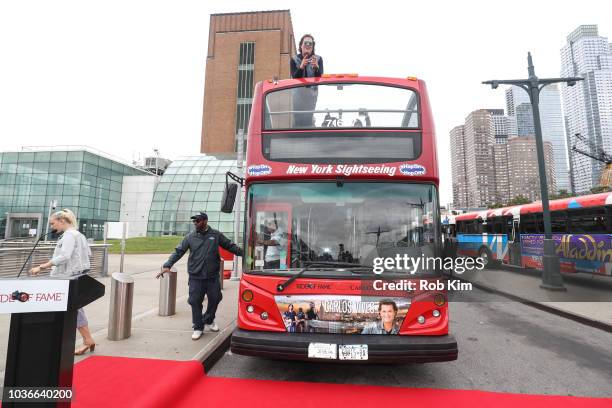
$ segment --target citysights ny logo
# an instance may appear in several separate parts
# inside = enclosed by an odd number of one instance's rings
[[[253,176],[268,175],[272,173],[272,170],[270,166],[263,164],[259,164],[261,165],[252,165],[247,168],[247,171],[249,175]]]
[[[414,176],[419,175],[425,175],[426,173],[426,168],[423,166],[419,164],[411,164],[407,163],[399,166],[400,173],[404,175]]]

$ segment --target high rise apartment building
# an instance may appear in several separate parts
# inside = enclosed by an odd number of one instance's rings
[[[460,125],[453,128],[450,133],[451,159],[452,181],[453,202],[456,206],[463,207],[467,207],[468,205],[467,175],[465,155],[465,143],[464,126]]]
[[[535,136],[515,136],[508,139],[507,149],[508,155],[508,161],[509,193],[512,198],[519,196],[525,197],[532,201],[541,200],[540,187],[540,183]],[[544,142],[544,152],[547,175],[548,192],[555,191],[555,173],[553,147],[551,142]]]
[[[567,77],[578,76],[585,78],[572,86],[562,85],[562,92],[565,115],[565,126],[568,138],[573,190],[578,193],[586,192],[599,184],[599,179],[603,168],[603,164],[571,150],[572,145],[582,143],[575,135],[579,134],[587,140],[587,146],[581,146],[596,154],[602,151],[612,153],[612,48],[606,37],[600,36],[596,25],[582,25],[567,36],[567,43],[561,50],[561,76]]]
[[[289,63],[291,56],[296,53],[294,34],[289,10],[266,11],[220,14],[211,14],[210,22],[205,81],[201,152],[214,154],[233,153],[237,148],[237,135],[241,130],[246,136],[249,121],[254,87],[257,82],[268,79],[289,77]]]
[[[494,203],[499,204],[505,203],[510,200],[509,185],[508,162],[508,145],[507,145],[509,129],[509,118],[504,114],[504,109],[487,109],[491,116],[494,128],[494,143],[492,146],[492,155],[495,177],[495,188]]]
[[[468,115],[465,122],[464,130],[467,190],[467,194],[468,206],[479,207],[487,206],[495,201],[495,170],[491,155],[492,147],[495,143],[494,130],[494,126],[491,113],[485,109],[481,109],[473,112]]]

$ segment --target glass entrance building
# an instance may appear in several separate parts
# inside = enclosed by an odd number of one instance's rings
[[[191,215],[202,211],[207,213],[211,227],[220,231],[236,242],[241,242],[234,237],[234,214],[228,214],[220,212],[221,200],[225,185],[225,175],[228,170],[237,173],[237,163],[234,155],[209,155],[201,154],[182,157],[172,162],[162,177],[156,189],[151,206],[147,235],[151,236],[174,235],[184,235],[194,228],[190,219]],[[240,234],[242,234],[243,210],[240,214]]]
[[[57,209],[68,208],[75,212],[79,221],[79,229],[86,237],[98,240],[103,238],[103,224],[108,221],[119,221],[120,217],[123,176],[153,176],[149,173],[111,158],[86,150],[52,151],[24,151],[14,152],[0,152],[0,238],[15,238],[36,237],[45,232],[51,203],[55,202]]]

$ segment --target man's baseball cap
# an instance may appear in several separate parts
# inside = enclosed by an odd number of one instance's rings
[[[206,213],[202,212],[201,212],[198,214],[194,215],[190,217],[193,220],[208,220],[208,217]]]

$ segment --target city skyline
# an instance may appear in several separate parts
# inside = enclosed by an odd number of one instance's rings
[[[453,173],[453,208],[478,208],[505,205],[520,196],[531,201],[540,200],[540,186],[536,152],[536,144],[534,135],[508,135],[509,120],[502,109],[479,109],[468,114],[463,125],[456,126],[450,132],[451,162]],[[547,171],[547,180],[549,193],[557,192],[553,141],[544,140],[544,154]]]
[[[582,24],[597,24],[604,35],[612,34],[612,25],[602,18],[602,6],[595,3],[573,13],[546,13],[551,21],[545,35],[537,26],[512,31],[513,22],[498,15],[483,14],[489,3],[462,5],[447,3],[448,15],[440,16],[436,7],[425,5],[398,6],[389,2],[365,14],[341,2],[329,6],[329,11],[313,21],[310,7],[263,0],[255,5],[249,2],[189,4],[174,8],[145,3],[123,4],[110,2],[104,9],[91,9],[74,1],[50,5],[41,2],[34,10],[19,4],[2,4],[0,35],[17,40],[0,43],[0,50],[9,63],[0,65],[0,109],[5,117],[0,122],[0,151],[18,149],[23,145],[86,144],[131,161],[136,155],[148,156],[156,146],[163,157],[173,158],[198,152],[201,132],[204,75],[210,14],[254,10],[290,9],[296,38],[310,31],[317,41],[317,52],[325,57],[326,72],[356,72],[363,75],[404,76],[414,75],[426,81],[431,99],[439,146],[442,204],[452,201],[451,174],[448,144],[450,130],[470,112],[480,107],[500,108],[504,106],[503,96],[479,83],[492,77],[525,77],[526,53],[532,51],[537,71],[541,76],[559,76],[559,52],[568,33]],[[338,31],[338,15],[353,23],[351,31]],[[542,14],[545,7],[523,2]],[[139,18],[144,11],[148,18]]]

